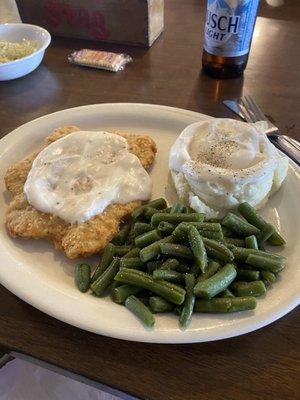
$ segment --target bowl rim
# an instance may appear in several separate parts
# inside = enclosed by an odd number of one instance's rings
[[[20,23],[2,23],[1,25],[0,23],[0,28],[3,26],[16,26],[14,27],[24,26],[32,28],[35,30],[43,31],[45,33],[46,37],[45,42],[42,46],[32,53],[24,57],[4,63],[0,63],[0,69],[2,68],[1,67],[13,65],[28,59],[41,52],[46,50],[46,48],[50,45],[51,41],[51,36],[49,32],[44,28],[37,25],[32,24]]]

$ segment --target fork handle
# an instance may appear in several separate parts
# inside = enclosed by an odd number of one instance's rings
[[[284,135],[278,135],[274,134],[276,135],[270,135],[269,138],[272,143],[279,149],[283,152],[290,158],[299,166],[300,166],[300,144],[297,140],[293,139],[288,136]]]

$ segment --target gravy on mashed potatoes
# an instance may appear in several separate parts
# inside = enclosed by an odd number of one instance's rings
[[[169,158],[169,167],[179,198],[198,212],[205,212],[208,218],[218,217],[235,208],[242,202],[247,202],[259,210],[266,202],[272,193],[279,189],[287,174],[288,158],[279,151],[268,139],[264,132],[267,128],[264,122],[250,124],[230,119],[212,119],[192,124],[185,128],[171,148]]]

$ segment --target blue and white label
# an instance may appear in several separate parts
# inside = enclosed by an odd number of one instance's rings
[[[259,0],[208,0],[205,28],[205,38],[204,47],[206,51],[217,56],[234,57],[243,55],[249,52],[256,16]]]

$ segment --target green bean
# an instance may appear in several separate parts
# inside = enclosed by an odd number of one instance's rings
[[[136,247],[142,248],[146,247],[155,242],[161,239],[162,237],[159,231],[155,229],[154,230],[147,232],[141,235],[136,237],[134,241]]]
[[[195,296],[193,292],[193,291],[195,284],[195,278],[193,274],[186,274],[185,277],[185,281],[186,295],[182,310],[180,315],[179,322],[180,326],[184,328],[186,328],[189,324],[190,323],[194,307],[195,300]]]
[[[263,229],[262,229],[260,234],[258,237],[258,241],[260,245],[261,245],[267,241],[275,232],[275,228],[270,224],[266,224]]]
[[[111,284],[117,273],[119,268],[119,259],[115,258],[111,263],[107,269],[92,283],[90,287],[93,292],[96,296],[101,296],[107,287]]]
[[[144,272],[132,269],[122,268],[115,277],[115,280],[125,283],[144,288],[162,297],[168,301],[172,303],[180,305],[184,302],[185,294],[185,290],[178,286],[169,282],[163,281],[154,281],[153,277]]]
[[[262,250],[265,242],[277,245],[285,243],[273,226],[260,217],[252,207],[241,205],[241,213],[246,220],[232,213],[227,214],[220,224],[220,219],[204,219],[204,214],[198,213],[180,203],[167,208],[164,198],[141,206],[133,212],[134,224],[128,223],[124,224],[119,232],[105,248],[99,264],[90,279],[90,265],[76,266],[75,273],[75,283],[83,293],[90,287],[95,296],[100,296],[110,287],[112,300],[117,303],[124,304],[148,326],[154,326],[154,316],[150,310],[155,313],[171,311],[178,308],[180,326],[184,328],[189,324],[193,312],[219,312],[227,313],[255,309],[257,297],[266,293],[266,286],[272,284],[276,279],[276,274],[284,268],[285,257]],[[223,267],[216,260],[220,260]]]
[[[203,238],[203,240],[208,256],[212,257],[225,262],[229,262],[233,260],[234,256],[232,252],[224,245],[223,244],[213,240],[207,238]]]
[[[198,266],[195,261],[194,263],[193,261],[193,263],[189,270],[189,273],[194,275],[195,277],[195,278],[199,276],[200,273],[201,275],[201,268],[200,270]]]
[[[229,245],[230,244],[240,247],[245,247],[245,240],[237,238],[229,238],[225,237],[224,240],[225,245]]]
[[[130,258],[139,257],[140,253],[140,249],[138,248],[131,248],[131,250],[127,253],[121,258]]]
[[[99,276],[101,276],[111,263],[113,259],[114,255],[115,247],[112,243],[108,243],[103,252],[101,259],[92,276],[91,280],[92,284]]]
[[[182,222],[202,222],[204,217],[203,218],[203,214],[197,213],[186,214],[182,213],[176,213],[172,214],[166,213],[157,213],[152,216],[151,220],[151,224],[154,226],[158,226],[159,222],[163,221],[171,223],[175,225],[177,225]]]
[[[222,232],[222,226],[218,223],[199,222],[195,222],[185,223],[186,222],[182,223],[183,226],[187,225],[187,228],[192,225],[192,226],[196,227],[199,232],[205,232],[203,231],[218,233]]]
[[[197,229],[201,236],[216,240],[223,240],[223,235],[221,227],[221,225],[217,223],[197,222],[192,222],[188,223],[184,222],[178,225],[175,229],[173,233],[177,240],[180,240],[188,242],[188,232],[189,228],[191,225],[195,227]]]
[[[145,262],[149,261],[159,255],[161,251],[160,250],[160,244],[163,243],[173,243],[176,239],[171,235],[153,243],[148,246],[143,248],[140,252],[140,257],[143,262]]]
[[[190,246],[193,253],[198,268],[203,272],[204,272],[207,266],[207,256],[205,247],[202,239],[199,233],[196,228],[197,227],[191,226],[189,228],[188,235]]]
[[[146,206],[149,206],[158,209],[163,209],[167,208],[167,204],[165,199],[163,198],[159,198],[154,200],[153,200],[147,203]]]
[[[229,308],[228,312],[237,312],[249,310],[252,310],[256,308],[257,302],[255,297],[245,296],[247,297],[238,297],[230,298],[231,302],[230,308]]]
[[[145,207],[147,206],[143,205],[139,207],[134,210],[131,215],[133,219],[134,220],[143,219],[144,215]]]
[[[220,268],[220,264],[218,262],[214,261],[209,261],[206,269],[204,273],[203,273],[199,276],[198,281],[199,282],[203,281],[209,278],[215,274],[219,269]]]
[[[230,298],[235,297],[233,293],[227,288],[228,289],[226,289],[220,293],[219,292],[218,297],[224,298],[228,298],[228,297]]]
[[[279,272],[284,268],[284,264],[283,260],[279,260],[273,259],[269,257],[265,257],[254,254],[250,254],[246,259],[246,263],[256,267],[256,268],[269,271],[272,272]]]
[[[179,265],[179,260],[170,258],[168,259],[162,263],[162,264],[159,268],[162,270],[176,270]]]
[[[202,222],[204,223],[193,224],[198,230],[200,234],[204,236],[209,234],[207,233],[218,235],[220,240],[223,240],[224,238],[224,237],[221,224],[215,223],[210,223]]]
[[[131,227],[131,223],[127,223],[120,229],[118,234],[113,238],[112,243],[116,245],[123,245],[126,241],[130,231]]]
[[[186,259],[190,260],[193,259],[193,254],[191,250],[186,246],[178,244],[168,243],[160,243],[160,250],[163,255],[180,258]]]
[[[239,247],[244,247],[258,250],[258,245],[256,236],[254,235],[252,235],[247,237],[246,236],[244,245],[235,244]]]
[[[181,283],[183,280],[183,275],[177,271],[157,269],[153,271],[153,276],[154,280],[163,280],[174,283]]]
[[[257,211],[248,203],[246,202],[239,205],[238,210],[241,214],[247,221],[261,230],[264,228],[267,223],[262,216],[257,213]],[[276,246],[280,246],[285,245],[285,241],[281,235],[279,233],[275,231],[268,240],[269,244]]]
[[[208,300],[202,300],[198,299],[195,303],[194,310],[195,312],[206,313],[226,313],[243,311],[248,310],[252,310],[256,308],[257,301],[256,301],[255,297],[234,297],[230,298],[228,297],[226,298],[215,298]]]
[[[153,228],[150,224],[142,222],[136,222],[133,226],[131,234],[133,238],[134,237],[138,236],[142,234],[150,231],[154,229]]]
[[[266,285],[270,285],[275,282],[277,278],[275,274],[269,271],[261,271],[261,277],[265,284]]]
[[[166,208],[159,210],[156,208],[149,206],[146,204],[145,204],[142,209],[139,216],[136,218],[134,218],[134,221],[143,221],[147,220],[148,221],[151,219],[152,215],[159,213],[164,213],[168,212]]]
[[[174,309],[174,305],[161,297],[157,296],[151,296],[149,299],[149,304],[150,308],[153,313],[165,313],[173,310]]]
[[[121,258],[120,261],[120,268],[128,268],[142,270],[146,268],[146,264],[142,262],[140,258],[139,257],[135,257],[133,258]]]
[[[237,277],[239,280],[250,281],[254,281],[259,280],[260,272],[256,270],[242,269],[238,268],[237,271]]]
[[[130,245],[123,245],[121,246],[115,246],[114,253],[115,256],[122,257],[129,253],[132,248],[132,246]]]
[[[166,199],[160,198],[149,202],[146,204],[141,206],[134,210],[132,214],[132,218],[135,219],[139,218],[143,216],[144,210],[146,206],[152,207],[156,209],[162,209],[167,207],[167,204],[165,200]]]
[[[161,213],[165,213],[166,210],[165,209],[161,210],[158,210],[152,207],[150,207],[146,206],[144,210],[144,215],[145,219],[150,220],[154,214]]]
[[[279,232],[275,231],[276,232],[272,234],[272,236],[268,239],[268,243],[273,246],[284,246],[286,243],[285,239],[281,236]]]
[[[233,281],[237,275],[236,270],[233,264],[227,264],[218,271],[218,272],[211,277],[205,280],[198,282],[194,288],[194,292],[196,296],[208,299],[213,297],[227,288]]]
[[[125,302],[126,298],[130,296],[131,295],[135,295],[141,292],[143,289],[141,288],[125,284],[114,288],[111,292],[111,296],[113,301],[117,303],[122,304]]]
[[[155,320],[154,316],[146,305],[143,304],[138,298],[133,295],[130,295],[125,301],[125,307],[128,309],[137,317],[148,327],[153,327],[154,323],[155,325]]]
[[[75,283],[77,287],[81,292],[85,293],[89,289],[91,277],[91,269],[90,265],[86,264],[77,264],[75,267]]]
[[[199,229],[198,231],[200,235],[204,238],[211,239],[217,241],[222,241],[224,240],[224,236],[221,230],[219,232],[215,232],[202,230]]]
[[[153,271],[161,267],[162,263],[161,261],[151,261],[147,263],[147,268],[148,274],[151,274],[152,276]]]
[[[238,235],[246,237],[246,236],[255,235],[259,234],[260,230],[253,225],[252,225],[236,215],[231,213],[229,213],[223,218],[222,223],[222,225],[237,233]]]
[[[181,213],[183,212],[185,207],[184,206],[182,203],[176,203],[176,204],[172,206],[170,213],[171,214],[177,213]]]
[[[231,304],[231,298],[221,298],[217,297],[219,298],[215,298],[208,300],[197,299],[195,302],[194,308],[194,312],[205,313],[227,313],[230,308]]]
[[[205,216],[205,222],[212,223],[221,223],[222,221],[222,219],[220,218],[206,218]]]
[[[232,245],[231,250],[234,256],[235,260],[240,261],[246,261],[247,257],[251,254],[258,255],[264,257],[272,258],[272,259],[284,261],[285,257],[276,254],[264,252],[264,251],[247,248],[233,246]]]
[[[170,233],[171,235],[175,228],[175,227],[176,226],[168,222],[162,221],[161,221],[158,226],[157,228],[161,233],[169,235]]]
[[[256,280],[258,281],[247,282],[243,282],[237,283],[236,287],[235,285],[235,290],[238,296],[239,297],[252,296],[257,297],[261,296],[266,293],[266,288],[264,282],[260,280]]]

